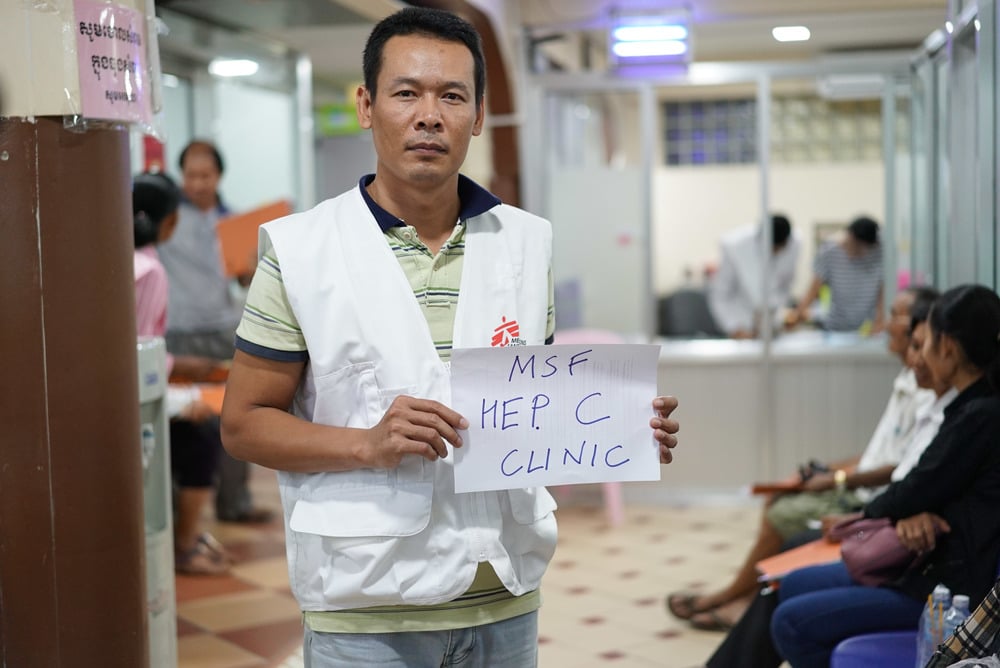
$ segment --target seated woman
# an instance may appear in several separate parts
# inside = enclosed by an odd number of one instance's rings
[[[178,487],[175,533],[175,570],[188,574],[220,574],[229,571],[230,562],[223,548],[211,535],[200,531],[200,517],[211,499],[221,446],[218,418],[200,398],[197,392],[170,387],[167,396],[167,409],[170,419],[171,465]],[[136,177],[133,184],[133,209],[135,252],[134,258],[137,332],[139,336],[163,336],[166,328],[168,279],[154,247],[170,238],[176,225],[180,191],[170,178],[162,174],[144,174]],[[217,364],[211,359],[189,356],[168,356],[168,375],[172,369],[194,379],[207,377]]]
[[[939,581],[978,605],[993,584],[1000,547],[1000,452],[995,443],[1000,427],[1000,297],[983,286],[960,286],[945,293],[932,309],[922,357],[934,377],[957,390],[938,433],[910,473],[864,507],[866,517],[888,517],[895,521],[900,542],[925,558],[921,566],[880,587],[864,587],[853,581],[841,563],[798,570],[785,577],[776,596],[759,596],[707,665],[713,668],[725,666],[777,667],[784,658],[795,668],[827,667],[836,644],[847,637],[878,631],[915,628],[927,596]],[[759,633],[769,624],[771,634]]]
[[[757,591],[757,562],[779,553],[789,542],[808,529],[810,520],[817,520],[827,514],[858,510],[890,482],[891,476],[904,477],[937,431],[918,430],[916,417],[929,410],[936,400],[930,380],[919,382],[908,360],[911,330],[926,318],[937,292],[928,288],[915,288],[899,293],[893,301],[888,328],[888,349],[906,364],[895,380],[888,404],[863,454],[850,460],[828,464],[828,472],[817,472],[802,483],[800,491],[771,498],[765,507],[757,537],[735,577],[723,587],[701,595],[685,592],[675,592],[666,598],[667,609],[676,617],[689,620],[693,627],[704,630],[724,630],[731,627],[742,614]],[[843,490],[837,489],[834,473],[838,470],[844,470]],[[908,463],[904,469],[900,465],[905,459]]]

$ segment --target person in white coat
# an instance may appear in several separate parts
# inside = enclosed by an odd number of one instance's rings
[[[774,215],[771,220],[772,232],[771,273],[767,298],[762,298],[765,249],[765,241],[762,227],[749,226],[740,228],[724,236],[720,242],[720,256],[718,269],[709,286],[709,304],[711,312],[721,330],[733,338],[754,338],[759,335],[761,318],[766,308],[775,326],[780,326],[782,314],[781,309],[788,305],[792,291],[801,242],[793,233],[788,218],[782,215]]]
[[[304,613],[306,664],[314,667],[460,665],[519,667],[537,664],[537,615],[540,581],[556,545],[555,504],[544,488],[456,494],[452,454],[468,421],[450,408],[449,358],[452,348],[547,343],[553,338],[550,223],[506,204],[459,173],[472,137],[481,133],[484,115],[485,65],[478,35],[469,23],[445,11],[409,7],[383,20],[373,29],[364,51],[364,83],[356,93],[360,125],[371,131],[377,154],[376,174],[363,176],[357,187],[308,211],[263,226],[260,258],[241,323],[222,416],[224,446],[236,456],[278,470],[286,529],[288,565],[292,589]],[[649,427],[663,463],[669,463],[679,425],[669,416],[678,403],[670,397],[653,398]]]

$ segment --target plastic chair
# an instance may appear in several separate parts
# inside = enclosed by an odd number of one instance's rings
[[[660,336],[669,337],[700,338],[717,338],[725,336],[715,321],[708,306],[707,296],[704,290],[689,288],[683,288],[658,299],[658,332]]]
[[[830,668],[912,668],[916,661],[916,642],[917,630],[912,630],[872,633],[847,638],[838,644],[831,657]],[[998,561],[996,573],[1000,579],[1000,561]]]
[[[916,630],[882,632],[856,636],[845,639],[838,644],[831,657],[830,668],[913,668],[916,661]]]
[[[615,333],[605,330],[580,328],[580,329],[556,330],[554,344],[617,344],[624,343],[623,337]],[[624,506],[622,486],[620,482],[607,482],[602,484],[603,497],[605,511],[609,524],[613,527],[621,525],[624,521]],[[560,486],[552,489],[556,496],[560,496],[560,491],[566,486]]]

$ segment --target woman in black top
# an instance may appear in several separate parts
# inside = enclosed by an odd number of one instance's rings
[[[968,594],[973,606],[982,600],[993,584],[1000,551],[1000,345],[1000,297],[983,286],[961,286],[945,292],[930,312],[930,335],[922,352],[932,375],[956,388],[960,393],[948,407],[940,430],[913,470],[865,507],[865,516],[892,518],[902,543],[915,551],[929,553],[923,566],[882,587],[864,587],[852,581],[841,563],[802,569],[787,575],[778,591],[777,608],[761,596],[708,664],[713,668],[724,666],[777,666],[784,658],[795,668],[827,667],[834,648],[844,638],[866,633],[915,627],[927,595],[939,581],[956,593]],[[764,637],[751,637],[773,609],[770,626],[773,649]]]

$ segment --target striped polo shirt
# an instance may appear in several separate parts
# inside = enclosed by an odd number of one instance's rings
[[[837,331],[852,331],[858,329],[864,322],[875,318],[877,305],[883,282],[883,270],[882,247],[877,245],[858,257],[851,257],[838,242],[826,246],[818,253],[814,265],[815,274],[830,288],[831,296],[830,312],[824,322],[825,329]]]
[[[464,256],[465,220],[482,214],[500,203],[499,199],[466,177],[459,176],[460,218],[449,239],[435,257],[419,238],[416,230],[378,205],[365,189],[376,177],[370,174],[362,177],[359,186],[363,197],[405,273],[429,327],[437,352],[443,361],[449,361],[451,354],[455,310],[458,300]],[[308,355],[305,339],[287,299],[281,277],[281,271],[277,257],[265,237],[257,270],[248,292],[241,323],[237,330],[236,347],[250,354],[278,361],[307,361]],[[550,270],[548,282],[549,293],[547,319],[546,343],[552,343],[555,325],[553,282]]]
[[[416,230],[378,205],[369,195],[366,188],[376,175],[365,175],[359,183],[361,194],[405,273],[427,323],[438,355],[444,361],[450,360],[455,314],[461,281],[465,244],[465,220],[482,214],[500,203],[499,199],[464,176],[459,176],[460,215],[451,236],[435,257],[419,238]],[[334,612],[305,612],[305,622],[313,631],[351,633],[383,633],[405,631],[432,631],[464,628],[497,622],[536,610],[540,605],[540,593],[535,591],[516,597],[505,588],[488,562],[480,564],[474,581],[467,592],[455,600],[432,606],[386,606]],[[246,353],[278,361],[308,361],[308,353],[304,337],[286,296],[279,263],[273,248],[265,246],[247,297],[242,320],[237,330],[236,347]],[[554,333],[553,282],[549,271],[546,343],[552,343]]]

